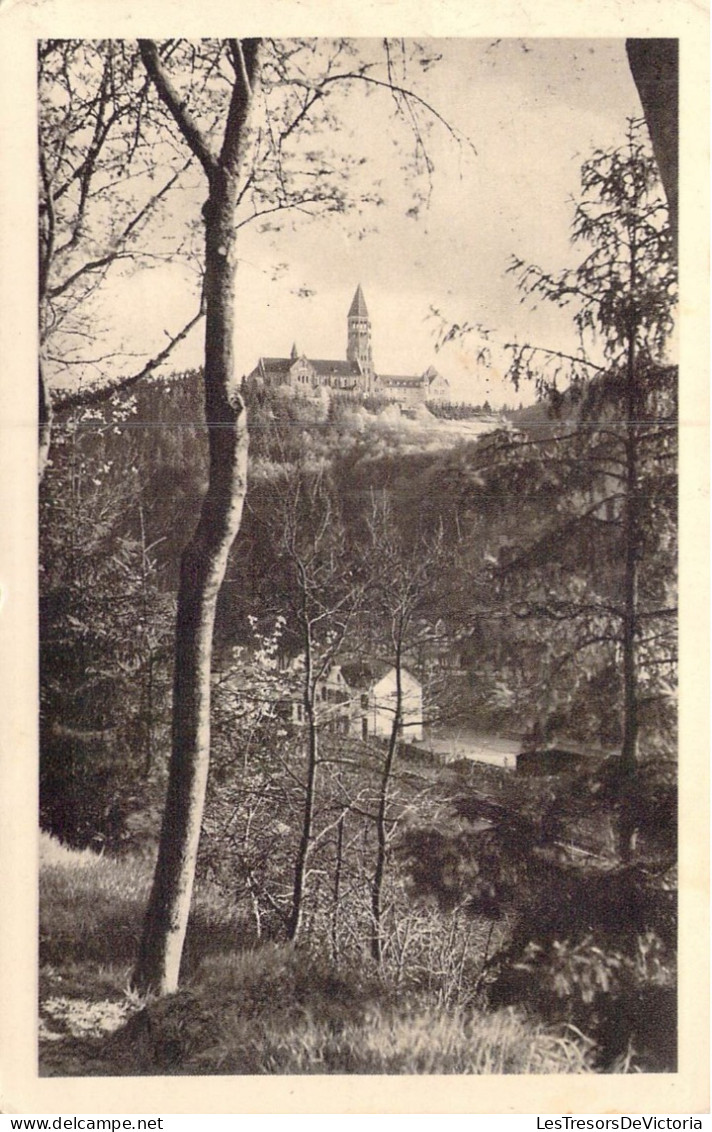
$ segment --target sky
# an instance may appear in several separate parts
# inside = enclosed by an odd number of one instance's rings
[[[377,190],[385,203],[349,213],[284,223],[279,233],[260,231],[256,225],[243,228],[239,241],[238,312],[235,345],[239,373],[251,371],[260,355],[287,356],[294,342],[308,357],[345,357],[346,317],[357,283],[363,288],[372,323],[374,364],[378,373],[417,374],[433,363],[450,381],[453,398],[498,405],[532,399],[533,391],[514,392],[504,377],[496,343],[517,339],[568,350],[575,344],[569,312],[523,305],[508,267],[512,254],[555,271],[578,260],[580,253],[569,244],[572,203],[578,192],[581,163],[596,149],[623,143],[627,118],[643,113],[626,61],[624,40],[505,40],[444,39],[424,41],[428,53],[442,58],[426,70],[411,63],[406,81],[470,143],[457,144],[441,124],[434,120],[425,139],[433,168],[428,203],[413,216],[413,172],[407,166],[413,140],[395,117],[388,92],[353,93],[338,107],[339,131],[327,141],[365,159],[351,185],[355,197]],[[133,340],[148,338],[164,344],[163,331],[176,329],[194,310],[192,282],[179,267],[134,275],[117,289]],[[481,339],[463,338],[438,351],[436,342],[443,325],[432,311],[440,311],[445,325],[466,321],[487,326],[495,343],[490,367],[477,362]],[[199,365],[202,347],[201,331],[174,358],[174,366]],[[183,204],[186,218],[199,207],[200,199],[187,193]],[[381,50],[376,41],[363,41],[366,53]],[[180,207],[172,220],[180,223]]]

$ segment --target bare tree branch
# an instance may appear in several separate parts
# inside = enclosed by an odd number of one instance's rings
[[[187,109],[185,103],[171,81],[160,57],[155,40],[138,39],[141,56],[147,71],[151,77],[161,98],[171,114],[191,150],[201,163],[208,177],[212,177],[217,169],[218,161],[211,149],[208,140]]]
[[[198,311],[158,354],[145,364],[139,372],[108,385],[90,390],[78,390],[69,394],[55,396],[53,404],[55,409],[66,410],[82,407],[91,407],[105,402],[115,395],[131,388],[155,370],[166,361],[175,348],[184,340],[206,313],[203,299]]]

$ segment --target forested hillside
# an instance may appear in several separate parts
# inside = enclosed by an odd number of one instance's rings
[[[591,1005],[600,995],[633,1013],[622,1035],[647,1027],[633,1003],[653,961],[666,971],[674,933],[671,893],[637,874],[610,873],[619,837],[615,758],[537,780],[467,763],[447,770],[422,746],[344,738],[319,719],[318,693],[299,667],[306,647],[322,669],[340,660],[382,661],[414,671],[423,686],[425,725],[450,724],[525,736],[531,750],[547,747],[547,735],[613,751],[621,739],[622,694],[613,639],[596,613],[599,639],[582,666],[576,640],[583,616],[572,604],[587,595],[593,536],[601,539],[595,562],[596,583],[615,585],[617,542],[603,529],[571,524],[582,495],[590,500],[590,478],[576,488],[581,440],[550,413],[545,437],[529,431],[491,431],[467,443],[437,431],[437,421],[414,421],[345,404],[326,415],[308,402],[264,392],[253,397],[249,484],[243,525],[232,554],[218,612],[214,669],[213,765],[199,863],[200,885],[211,884],[251,945],[297,937],[310,949],[326,947],[338,969],[349,969],[365,948],[398,984],[451,1001],[524,1002],[533,985],[517,983],[514,971],[549,963],[546,940],[566,939],[572,952],[537,985],[537,1008],[548,1018],[571,1017],[593,1037]],[[178,556],[205,480],[205,430],[199,423],[200,374],[188,373],[146,383],[100,413],[56,423],[53,459],[42,496],[42,819],[44,827],[71,845],[132,855],[155,844],[165,779],[172,660],[171,635]],[[636,783],[636,860],[668,868],[675,856],[674,713],[667,710],[670,663],[661,637],[655,692],[642,718],[644,756]],[[655,541],[644,566],[651,585],[671,579],[670,543]],[[624,1041],[603,1029],[600,1056],[622,1058]],[[549,515],[570,534],[549,550],[543,537]],[[312,720],[312,747],[292,718],[299,702]],[[575,869],[557,857],[566,843],[574,846]],[[604,937],[612,950],[605,962],[592,956]],[[520,939],[507,928],[525,918],[528,927]],[[306,826],[304,789],[313,787]],[[633,918],[618,922],[621,900]],[[567,667],[563,641],[577,661]]]

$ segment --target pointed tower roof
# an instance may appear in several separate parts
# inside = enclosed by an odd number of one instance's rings
[[[296,341],[295,341],[292,346],[290,357],[293,360],[297,360],[299,356],[297,348]]]
[[[348,313],[348,317],[354,316],[368,318],[368,312],[360,283],[357,287],[352,303]]]

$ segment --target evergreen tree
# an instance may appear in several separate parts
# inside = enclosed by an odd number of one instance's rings
[[[502,475],[517,503],[509,525],[503,524],[495,578],[516,622],[544,655],[546,679],[564,674],[571,690],[587,682],[591,695],[605,670],[620,682],[620,694],[600,682],[595,704],[620,703],[619,739],[623,772],[631,775],[638,759],[641,720],[652,718],[660,702],[671,699],[675,673],[675,584],[677,373],[664,354],[673,328],[676,273],[666,207],[659,194],[656,165],[642,138],[640,123],[631,122],[625,148],[597,153],[582,169],[582,196],[574,215],[573,242],[586,245],[586,256],[576,268],[555,276],[517,260],[514,266],[525,294],[574,308],[574,320],[582,340],[581,354],[575,357],[529,345],[512,347],[511,374],[516,383],[531,376],[549,403],[551,417],[542,434],[517,434],[497,440],[487,460],[508,462]],[[569,385],[565,394],[559,390],[564,374]],[[586,345],[602,350],[600,361]]]

